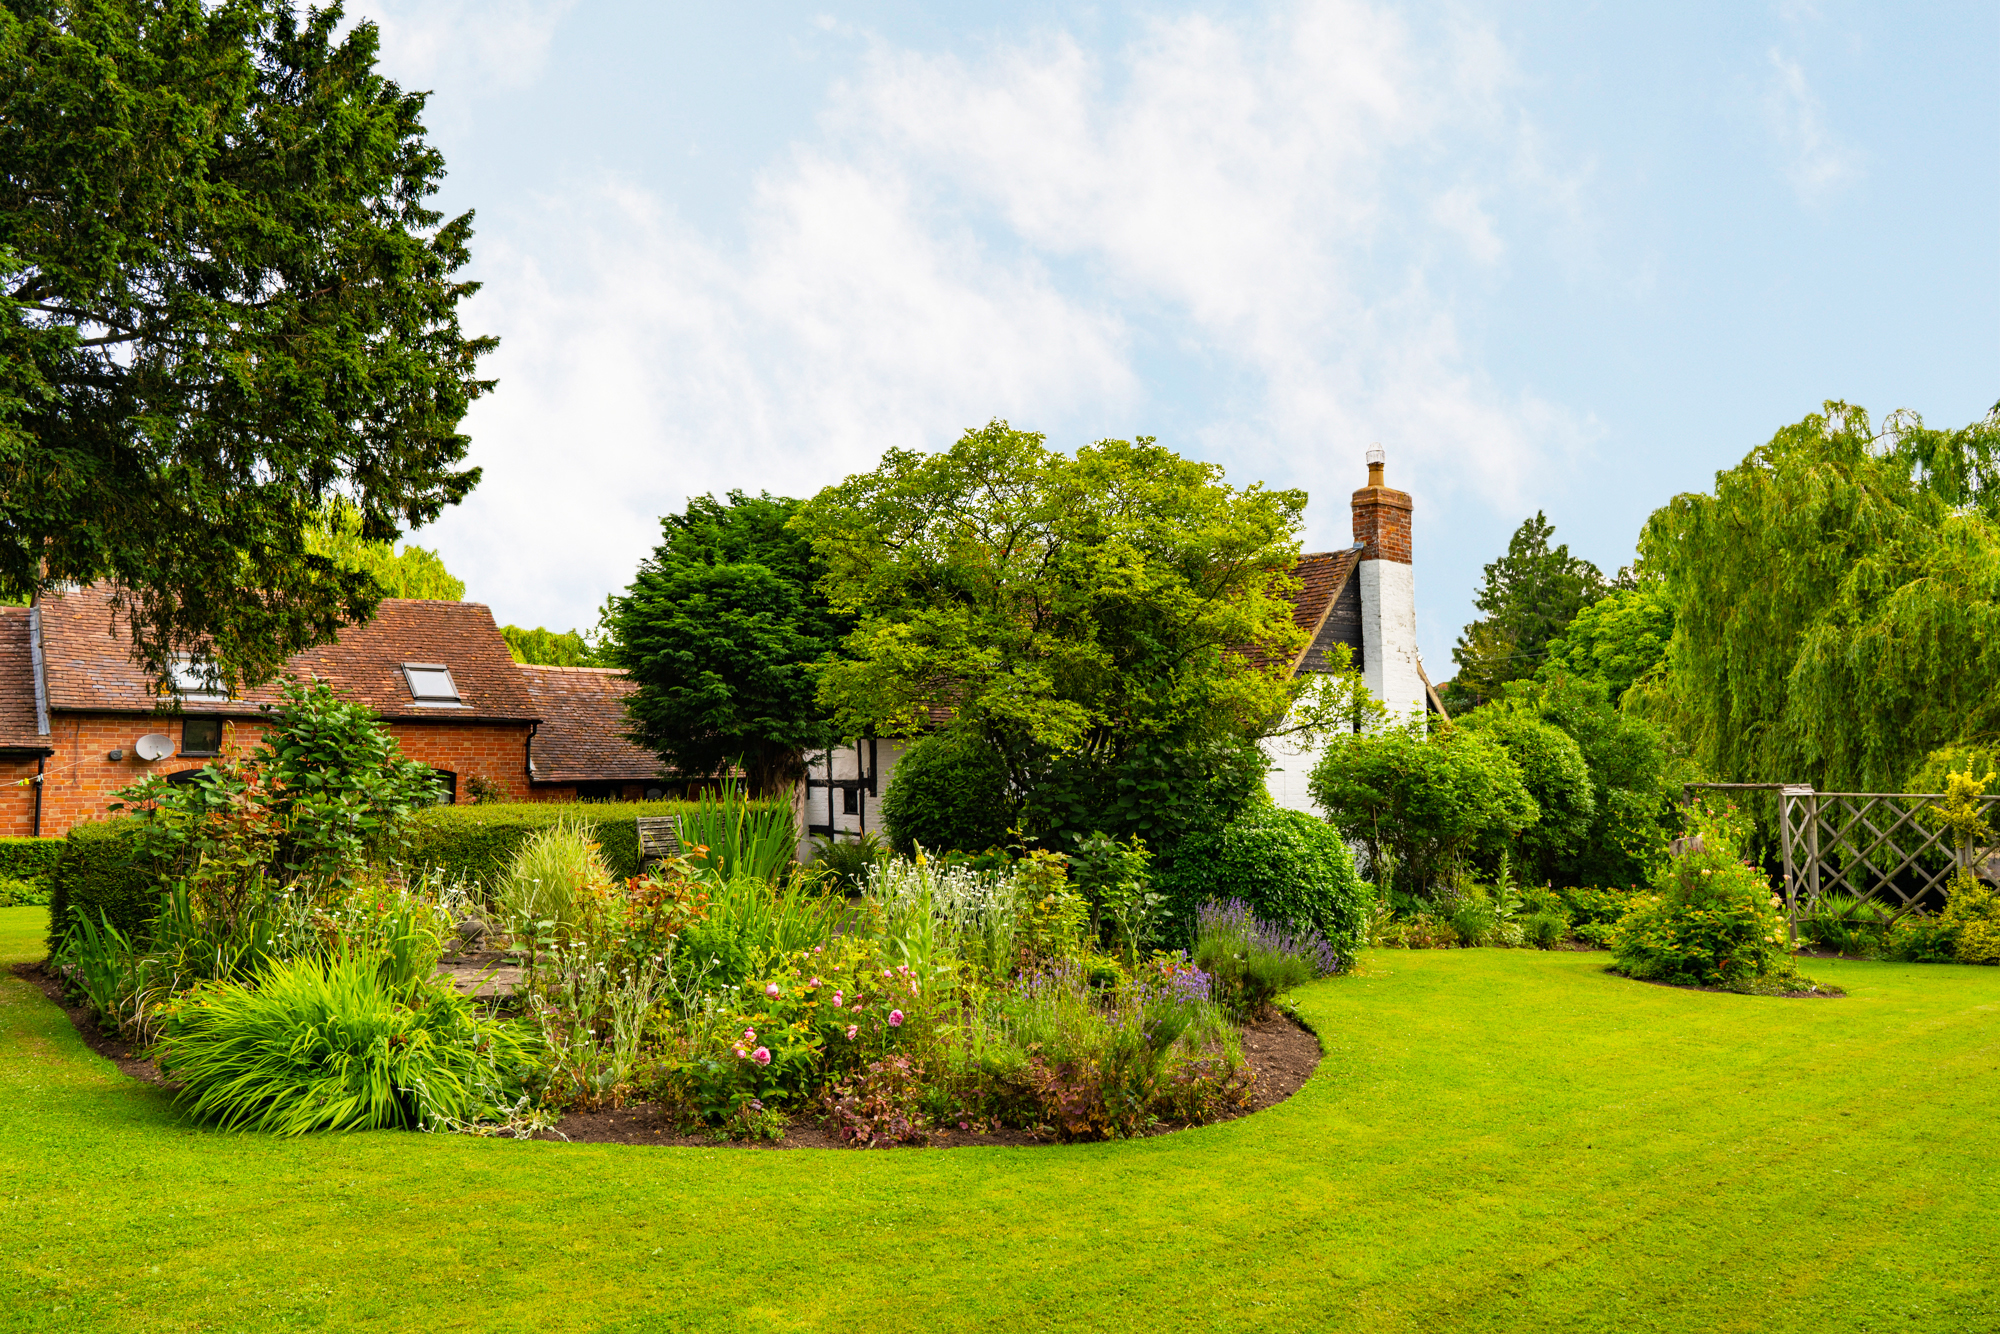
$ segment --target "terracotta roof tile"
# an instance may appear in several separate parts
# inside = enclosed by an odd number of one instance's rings
[[[54,753],[50,737],[39,734],[30,635],[31,615],[26,607],[0,607],[0,751],[28,750],[37,753]]]
[[[1290,664],[1295,672],[1324,623],[1360,554],[1359,547],[1331,552],[1309,553],[1302,556],[1290,572],[1300,581],[1301,587],[1293,596],[1295,624],[1307,635],[1307,643]],[[1267,661],[1264,655],[1253,650],[1245,650],[1244,657],[1252,663],[1261,666]]]
[[[287,662],[287,672],[326,680],[340,693],[367,705],[385,718],[469,721],[535,721],[537,713],[489,610],[477,603],[385,599],[371,621],[342,630],[338,642],[296,655]],[[41,605],[50,709],[153,713],[163,700],[146,674],[130,657],[129,637],[106,592],[94,586],[46,598]],[[448,667],[464,707],[420,706],[414,701],[400,665],[407,663],[439,663]],[[278,702],[280,693],[274,684],[244,690],[228,701],[183,700],[183,709],[190,714],[255,714],[258,705]]]
[[[518,664],[514,665],[542,721],[533,741],[534,782],[620,781],[647,782],[663,776],[660,758],[626,738],[625,700],[635,687],[621,672],[606,668],[573,668]]]

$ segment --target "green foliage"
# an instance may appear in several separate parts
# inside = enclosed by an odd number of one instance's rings
[[[681,820],[681,839],[691,859],[705,866],[721,881],[749,878],[776,883],[796,858],[800,833],[789,801],[753,802],[732,781],[718,789],[704,790]]]
[[[1012,792],[1037,793],[1049,779],[1066,794],[1050,818],[1064,844],[1094,829],[1141,836],[1158,848],[1170,841],[1129,811],[1114,819],[1108,808],[1126,781],[1162,782],[1179,755],[1200,754],[1211,744],[1254,737],[1287,707],[1293,689],[1280,662],[1301,645],[1286,592],[1304,493],[1226,486],[1217,467],[1181,458],[1150,440],[1099,442],[1069,458],[1047,448],[1042,438],[995,421],[934,456],[892,449],[876,469],[828,488],[802,507],[793,524],[827,564],[826,590],[837,608],[858,618],[842,657],[826,665],[819,695],[842,735],[910,736],[928,729],[933,708],[945,706],[1001,755]],[[1148,810],[1174,800],[1168,785],[1143,798]]]
[[[605,650],[598,644],[579,631],[553,632],[539,626],[531,630],[512,625],[501,626],[501,633],[514,660],[520,663],[567,667],[607,666]]]
[[[1518,834],[1519,852],[1526,873],[1534,880],[1557,879],[1591,834],[1597,813],[1591,773],[1577,741],[1565,731],[1543,720],[1536,710],[1501,703],[1479,708],[1459,719],[1460,726],[1498,741],[1517,768],[1522,784],[1539,812],[1537,819]]]
[[[695,803],[680,801],[620,803],[503,803],[428,807],[417,812],[408,826],[403,854],[409,867],[438,870],[448,880],[491,886],[503,875],[521,843],[533,832],[566,820],[587,831],[614,877],[621,880],[640,873],[640,851],[635,822],[638,817],[686,816],[698,809]]]
[[[533,831],[521,842],[507,870],[493,889],[493,902],[508,922],[515,923],[515,937],[535,937],[543,928],[558,941],[567,941],[579,935],[584,924],[611,892],[612,877],[599,850],[573,817]]]
[[[1195,831],[1223,826],[1252,804],[1269,801],[1262,779],[1268,762],[1260,747],[1248,737],[1192,728],[1175,735],[1130,740],[1121,745],[1094,743],[1048,760],[1021,805],[1020,826],[1051,847],[1070,848],[1089,831],[1107,831],[1124,837],[1139,837],[1165,852]]]
[[[1554,529],[1540,511],[1515,530],[1506,555],[1484,567],[1484,584],[1474,600],[1483,617],[1466,626],[1452,654],[1459,667],[1447,705],[1455,710],[1498,698],[1505,683],[1532,676],[1555,640],[1581,610],[1602,598],[1608,585],[1595,564],[1570,554],[1566,545],[1549,546]]]
[[[1798,974],[1790,953],[1787,924],[1767,876],[1739,859],[1742,833],[1728,818],[1698,809],[1694,819],[1699,844],[1665,862],[1653,878],[1651,894],[1638,898],[1620,923],[1612,948],[1615,970],[1634,978],[1684,985],[1760,991],[1809,989],[1813,984]]]
[[[14,837],[0,837],[0,878],[44,882],[51,878],[64,846],[63,840],[51,838]]]
[[[0,907],[25,906],[48,906],[52,893],[38,881],[24,880],[0,876]]]
[[[1578,611],[1559,637],[1549,643],[1546,655],[1534,675],[1545,680],[1551,673],[1601,683],[1612,703],[1618,704],[1636,682],[1649,681],[1663,668],[1674,627],[1674,611],[1659,581],[1641,575],[1632,586],[1615,589]]]
[[[1188,837],[1163,864],[1156,881],[1173,919],[1190,923],[1201,903],[1240,901],[1259,919],[1285,931],[1313,930],[1325,938],[1344,969],[1368,939],[1369,895],[1356,873],[1347,844],[1330,825],[1305,813],[1266,804],[1248,808],[1229,824]]]
[[[328,558],[340,569],[366,573],[386,598],[458,601],[464,598],[465,583],[450,574],[436,551],[405,543],[399,550],[394,541],[370,541],[362,536],[362,518],[356,507],[340,497],[308,525],[307,548],[311,554]]]
[[[266,733],[244,761],[227,758],[204,765],[190,782],[173,783],[153,774],[120,791],[110,810],[137,809],[142,853],[161,877],[188,873],[200,862],[218,870],[226,861],[282,884],[298,880],[347,883],[369,859],[395,855],[412,814],[436,802],[436,778],[429,766],[403,758],[396,738],[366,706],[340,698],[326,682],[286,680]]]
[[[1676,732],[1701,770],[1722,780],[1807,783],[1831,791],[1892,791],[1938,747],[2000,733],[2000,534],[1992,514],[2000,499],[1989,484],[2000,417],[1958,433],[1929,432],[1905,419],[1878,437],[1859,408],[1831,402],[1717,476],[1714,494],[1679,495],[1651,517],[1639,545],[1649,573],[1657,575],[1676,620],[1666,675],[1637,701]]]
[[[815,699],[817,664],[833,653],[852,622],[829,607],[818,586],[827,568],[805,539],[786,527],[800,505],[792,499],[731,491],[724,501],[707,494],[691,499],[685,513],[662,518],[663,539],[607,613],[612,635],[606,661],[625,670],[637,688],[626,703],[634,740],[659,754],[666,766],[691,775],[721,774],[739,763],[758,794],[773,793],[803,773],[803,755],[836,739]]]
[[[1883,949],[1892,929],[1892,914],[1883,904],[1842,892],[1831,892],[1822,895],[1800,922],[1800,935],[1812,944],[1844,954],[1869,958]]]
[[[882,802],[882,816],[888,838],[899,853],[911,856],[919,846],[932,851],[976,851],[1005,844],[1018,807],[1002,757],[980,734],[967,727],[952,727],[923,736],[899,759]]]
[[[1506,688],[1507,706],[1530,712],[1563,731],[1576,742],[1588,770],[1594,807],[1587,828],[1568,850],[1536,866],[1534,877],[1557,883],[1635,884],[1647,880],[1679,825],[1679,802],[1683,784],[1696,776],[1691,766],[1676,753],[1662,727],[1648,718],[1614,707],[1604,683],[1546,667],[1533,682],[1514,682]]]
[[[1522,782],[1519,769],[1498,742],[1470,728],[1447,726],[1433,733],[1419,719],[1411,724],[1333,739],[1309,780],[1309,791],[1336,829],[1348,838],[1368,845],[1372,864],[1381,865],[1385,850],[1411,892],[1426,893],[1448,881],[1475,850],[1504,843],[1535,823],[1540,812]]]
[[[892,847],[872,830],[848,838],[819,836],[813,840],[812,868],[831,877],[831,888],[843,893],[857,894],[866,886],[872,869],[894,853]]]
[[[520,1102],[530,1052],[512,1027],[481,1017],[470,1001],[442,988],[411,990],[391,985],[371,957],[345,956],[331,959],[303,958],[276,965],[252,984],[226,983],[195,990],[170,1009],[159,1051],[160,1066],[178,1083],[177,1100],[190,1115],[223,1127],[297,1136],[310,1131],[397,1128],[440,1130],[504,1117]]]
[[[142,934],[159,909],[160,885],[148,859],[140,857],[140,821],[130,818],[74,824],[61,842],[61,853],[51,877],[49,944],[53,952],[76,920],[106,921],[129,937]]]
[[[1070,881],[1090,904],[1093,928],[1104,942],[1121,951],[1125,960],[1136,965],[1142,947],[1151,942],[1161,914],[1164,898],[1152,892],[1151,855],[1137,835],[1122,843],[1099,832],[1079,841],[1070,857]]]
[[[0,79],[8,131],[0,140],[0,478],[0,592],[108,580],[131,625],[139,658],[162,678],[174,653],[192,651],[217,663],[225,680],[269,680],[289,656],[370,615],[381,593],[371,575],[311,551],[306,527],[331,493],[353,500],[367,542],[389,542],[460,500],[477,481],[459,425],[471,401],[491,386],[475,370],[494,340],[461,336],[457,306],[476,286],[462,280],[472,216],[448,220],[425,205],[445,173],[441,155],[423,139],[423,94],[407,92],[374,72],[378,30],[366,21],[346,29],[339,5],[300,13],[273,0],[211,5],[110,3],[0,8]]]

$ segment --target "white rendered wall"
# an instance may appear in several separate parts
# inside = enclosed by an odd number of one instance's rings
[[[1275,805],[1312,814],[1320,814],[1307,791],[1308,779],[1322,752],[1322,748],[1305,746],[1295,737],[1268,737],[1259,743],[1270,764],[1265,776],[1265,785]]]
[[[1399,561],[1373,560],[1361,562],[1358,571],[1362,607],[1363,677],[1370,692],[1387,706],[1393,716],[1402,717],[1424,712],[1426,694],[1419,668],[1415,623],[1413,566]]]

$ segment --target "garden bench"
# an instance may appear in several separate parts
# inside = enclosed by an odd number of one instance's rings
[[[676,816],[638,817],[636,822],[640,859],[640,868],[642,875],[656,861],[681,856],[683,851],[680,836],[680,817]]]

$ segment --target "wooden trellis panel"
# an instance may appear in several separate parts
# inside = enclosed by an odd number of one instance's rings
[[[1915,911],[1926,896],[1943,890],[1958,867],[1965,864],[1990,880],[2000,871],[2000,844],[1970,849],[1953,847],[1948,829],[1921,821],[1922,812],[1944,800],[1943,794],[1818,792],[1808,785],[1752,784],[1690,784],[1689,789],[1765,790],[1777,793],[1787,909],[1795,941],[1799,917],[1812,914],[1824,893],[1844,890],[1855,898],[1889,905],[1893,919]],[[1983,797],[1989,825],[2000,827],[2000,795]]]

